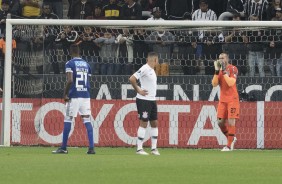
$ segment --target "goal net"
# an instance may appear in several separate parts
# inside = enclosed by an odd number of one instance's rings
[[[278,22],[254,22],[250,21],[234,22],[227,21],[205,22],[179,21],[143,21],[77,20],[29,20],[9,19],[7,23],[7,31],[5,36],[6,50],[2,58],[4,65],[0,68],[4,76],[4,89],[1,122],[1,144],[6,146],[15,145],[22,145],[29,146],[33,145],[56,146],[61,144],[65,106],[62,97],[66,79],[63,65],[70,59],[69,50],[70,44],[78,44],[81,49],[81,55],[90,65],[92,69],[91,86],[91,106],[92,110],[91,119],[94,129],[95,146],[120,146],[127,147],[135,145],[139,123],[136,110],[135,99],[136,95],[127,78],[146,63],[146,56],[149,51],[159,52],[160,64],[156,69],[158,76],[157,100],[159,115],[159,147],[196,148],[218,148],[226,144],[226,138],[221,132],[216,121],[216,109],[219,95],[219,88],[212,88],[211,81],[214,72],[213,62],[221,52],[228,52],[232,63],[238,67],[239,73],[237,85],[241,101],[240,119],[236,123],[236,134],[238,141],[235,148],[282,148],[281,89],[281,74],[282,24]],[[81,119],[77,117],[70,134],[69,146],[87,146],[87,135]],[[149,135],[146,135],[145,145],[150,145]]]

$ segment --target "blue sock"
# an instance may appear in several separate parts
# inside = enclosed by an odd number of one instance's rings
[[[66,150],[68,138],[71,128],[71,122],[64,122],[63,138],[63,140],[61,148]]]
[[[93,131],[93,127],[91,123],[89,122],[84,122],[85,126],[87,130],[88,137],[89,143],[89,149],[94,149],[94,142]]]

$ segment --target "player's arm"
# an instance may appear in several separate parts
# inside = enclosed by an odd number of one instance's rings
[[[230,77],[226,74],[224,74],[224,78],[228,86],[231,87],[236,83],[236,79],[232,77]]]
[[[212,86],[214,87],[218,86],[219,82],[218,77],[218,75],[214,74],[212,81]]]
[[[141,95],[144,96],[148,94],[147,90],[143,90],[139,87],[137,83],[137,79],[134,75],[134,73],[129,79],[130,82],[136,92]]]
[[[70,88],[73,82],[73,77],[72,72],[66,72],[67,80],[65,87],[64,94],[64,101],[67,102],[69,101],[69,97],[68,96]]]
[[[232,87],[236,82],[236,80],[238,72],[237,68],[234,68],[234,66],[230,72],[230,76],[226,73],[226,69],[225,66],[222,66],[222,72],[225,74],[223,75],[224,79],[229,87]]]

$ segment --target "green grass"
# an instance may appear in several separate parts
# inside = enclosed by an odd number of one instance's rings
[[[150,183],[161,184],[165,184],[169,183],[174,184],[220,184],[224,183],[231,184],[271,184],[282,184],[282,150],[236,150],[232,152],[221,152],[217,150],[172,149],[168,148],[164,149],[159,149],[161,156],[145,156],[135,155],[135,148],[96,148],[97,155],[86,155],[86,148],[69,148],[69,154],[65,155],[55,155],[50,153],[55,148],[37,147],[0,147],[0,184],[11,184],[16,183],[25,184],[82,184],[86,183],[101,184],[145,184]]]

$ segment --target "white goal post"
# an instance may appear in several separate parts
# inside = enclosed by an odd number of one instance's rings
[[[199,28],[204,27],[208,28],[229,27],[233,27],[248,28],[253,27],[276,28],[282,28],[282,22],[278,21],[226,21],[157,21],[135,20],[66,20],[44,19],[45,20],[37,19],[6,19],[6,50],[4,70],[3,100],[2,111],[2,116],[1,141],[0,145],[6,146],[10,146],[11,106],[12,64],[12,26],[15,25],[65,25],[84,26],[88,25],[95,26],[115,27],[113,26],[125,27],[129,26],[132,27],[137,26],[147,28],[152,27],[177,28],[181,27],[182,28]]]

